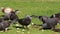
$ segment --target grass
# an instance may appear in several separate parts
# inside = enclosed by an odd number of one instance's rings
[[[24,17],[28,14],[29,15],[38,15],[47,16],[51,16],[52,14],[59,13],[60,11],[60,0],[0,0],[0,7],[12,7],[13,9],[17,9],[21,11],[21,12],[18,13],[20,14],[16,14],[20,17],[18,18],[23,18]],[[24,30],[26,31],[22,32],[23,28],[22,30],[21,28],[17,30],[17,29],[13,27],[11,27],[15,25],[11,24],[13,25],[9,27],[11,30],[4,32],[0,32],[0,34],[60,34],[59,32],[55,32],[50,30],[45,30],[43,31],[38,29],[40,28],[32,28],[32,26],[28,28],[31,28],[29,30],[25,29]],[[31,23],[41,24],[42,22],[37,19],[33,18]],[[4,13],[0,12],[0,16],[1,15]],[[59,26],[56,27],[60,28]],[[0,9],[0,11],[1,11],[1,10]],[[18,32],[17,33],[17,31],[18,31]]]

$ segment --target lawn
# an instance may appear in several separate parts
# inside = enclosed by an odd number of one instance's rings
[[[49,16],[50,17],[52,14],[59,13],[60,12],[60,0],[0,0],[0,7],[12,7],[13,9],[18,9],[20,12],[17,14],[19,18],[22,18],[25,17],[26,15],[42,15],[42,16]],[[12,30],[6,31],[6,32],[0,32],[0,34],[60,34],[59,32],[55,32],[51,30],[44,30],[43,32],[42,30],[39,30],[40,27],[37,28],[35,28],[31,26],[29,27],[29,30],[28,29],[21,29],[21,28],[17,29],[15,27],[12,27],[15,26],[16,24],[11,24],[11,26],[9,27]],[[33,18],[31,23],[35,23],[35,24],[42,24],[42,22],[41,21],[39,21],[39,19],[35,18]],[[3,13],[2,12],[0,12],[0,15],[3,15]],[[56,28],[60,28],[60,25],[57,26]],[[24,30],[23,32],[22,30]],[[2,11],[0,10],[0,11]],[[31,25],[31,24],[30,24]]]

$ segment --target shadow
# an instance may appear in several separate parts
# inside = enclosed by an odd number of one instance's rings
[[[23,29],[24,29],[26,28],[18,26],[14,26],[12,27]]]
[[[15,28],[24,29],[28,31],[31,29],[27,28],[26,28],[18,26],[12,26]]]
[[[56,32],[60,32],[60,29],[55,29],[52,31]]]
[[[51,30],[51,28],[41,28],[38,30],[43,30],[41,29],[46,30]]]
[[[51,28],[46,29],[48,28],[41,28],[38,30],[43,30],[41,29],[46,30],[51,30]],[[57,32],[60,32],[60,29],[55,29],[51,31]]]
[[[6,29],[8,30],[2,29],[0,29],[0,31],[4,31],[2,32],[8,31],[13,29]]]

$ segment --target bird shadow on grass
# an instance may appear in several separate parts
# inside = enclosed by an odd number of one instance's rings
[[[24,27],[18,26],[12,26],[16,28],[25,29]]]
[[[12,26],[15,28],[24,29],[29,31],[30,29],[29,28],[25,28],[20,26]]]
[[[60,29],[55,29],[52,31],[56,32],[60,32]]]
[[[3,31],[4,32],[12,30],[13,29],[8,29],[6,30],[0,29],[0,31]]]
[[[38,30],[51,30],[51,28],[41,28]]]
[[[60,32],[60,29],[55,29],[51,31],[57,32]],[[48,29],[42,29],[45,30],[52,30],[50,28]],[[43,28],[39,29],[39,30],[43,30],[41,29]]]

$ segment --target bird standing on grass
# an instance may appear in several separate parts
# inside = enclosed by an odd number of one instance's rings
[[[10,21],[3,21],[1,22],[0,23],[0,30],[1,30],[5,31],[7,27],[8,28],[12,22]]]
[[[25,25],[27,29],[27,26],[31,23],[31,19],[32,19],[28,14],[25,18],[19,19],[18,20],[19,24],[20,24],[24,27]]]

